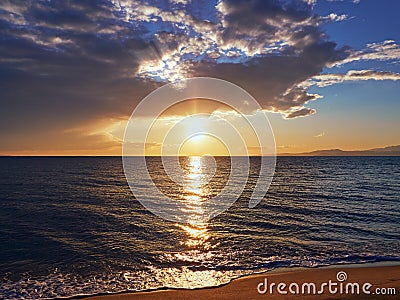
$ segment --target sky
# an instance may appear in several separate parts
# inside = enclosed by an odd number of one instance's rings
[[[0,155],[120,155],[124,129],[133,110],[144,97],[159,87],[188,78],[203,76],[224,79],[246,89],[258,102],[263,109],[249,116],[256,118],[258,113],[265,113],[272,124],[278,153],[290,153],[339,148],[346,150],[374,148],[400,144],[400,101],[400,36],[399,1],[395,0],[207,0],[173,0],[151,1],[113,0],[1,0],[0,6]],[[193,113],[206,112],[210,114],[209,126],[213,126],[211,118],[226,113],[227,108],[210,105],[205,99],[196,99],[164,113],[153,130],[160,130],[147,140],[151,154],[158,155],[162,141],[160,134],[184,117]],[[220,154],[225,151],[216,141],[195,139],[192,146],[184,145],[184,153],[204,152],[199,145],[210,144]],[[234,111],[228,117],[238,127],[242,119]],[[242,135],[252,137],[251,129],[244,129]],[[249,148],[256,147],[251,140]]]

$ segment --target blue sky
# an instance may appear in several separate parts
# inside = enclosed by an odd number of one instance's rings
[[[314,9],[315,13],[322,15],[326,15],[332,12],[339,14],[348,14],[349,20],[345,22],[334,23],[330,23],[323,26],[331,37],[340,45],[350,45],[356,48],[361,48],[370,43],[392,39],[396,39],[400,38],[398,29],[400,26],[400,21],[398,17],[398,12],[400,8],[400,2],[393,0],[383,0],[378,2],[373,0],[364,0],[357,3],[350,1],[317,1]]]
[[[316,108],[321,117],[327,120],[335,120],[345,119],[345,127],[340,130],[351,130],[355,127],[354,140],[359,136],[360,127],[365,129],[370,135],[370,141],[362,148],[368,148],[369,144],[389,144],[388,140],[393,139],[393,143],[398,143],[399,139],[398,129],[392,129],[400,126],[399,120],[400,104],[399,98],[400,92],[400,84],[396,81],[370,81],[344,83],[320,89],[316,88],[310,90],[314,92],[320,92],[325,100],[313,103],[311,107]],[[323,26],[329,36],[339,45],[349,45],[355,49],[363,49],[368,44],[389,40],[399,41],[400,35],[398,29],[400,25],[400,20],[397,16],[400,6],[400,2],[387,0],[378,2],[371,0],[365,0],[358,3],[350,1],[337,1],[333,2],[323,1],[318,1],[314,8],[315,14],[324,15],[334,12],[339,15],[344,14],[348,16],[348,21],[328,23]],[[358,61],[335,68],[325,70],[326,73],[342,73],[352,69],[368,69],[386,71],[396,73],[400,73],[400,62],[395,60],[390,62],[377,60]],[[328,127],[331,131],[336,131],[330,124]]]

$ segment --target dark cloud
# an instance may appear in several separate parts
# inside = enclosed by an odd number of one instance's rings
[[[258,38],[249,41],[257,43],[260,38],[262,42],[267,40],[272,41],[279,39],[284,32],[288,29],[293,30],[299,23],[303,22],[310,17],[310,7],[301,1],[294,1],[286,3],[283,1],[258,1],[236,0],[230,0],[221,2],[220,7],[224,22],[225,29],[223,33],[224,39],[228,40],[233,38],[253,36]]]
[[[301,108],[303,109],[296,110],[292,112],[287,113],[285,116],[285,118],[289,119],[293,118],[302,117],[308,116],[313,114],[317,111],[315,109],[305,108]]]
[[[194,73],[198,76],[211,76],[230,80],[244,88],[252,94],[260,103],[264,108],[275,111],[287,112],[293,109],[302,109],[305,104],[320,97],[318,95],[308,94],[306,89],[298,87],[300,83],[322,72],[323,68],[326,64],[336,60],[340,53],[344,49],[335,50],[335,44],[331,42],[322,42],[303,49],[302,53],[295,55],[288,55],[270,56],[255,58],[246,64],[220,63],[200,63],[194,67]]]
[[[98,14],[105,12],[99,2],[94,1],[90,4],[84,4],[79,1],[52,1],[48,6],[41,2],[32,2],[30,7],[20,8],[28,25],[18,26],[5,20],[1,20],[3,25],[0,30],[0,95],[2,108],[0,112],[0,135],[38,135],[45,131],[57,129],[61,132],[66,129],[101,118],[127,115],[141,98],[160,84],[150,81],[146,82],[134,76],[140,62],[134,56],[134,50],[140,51],[148,47],[148,43],[138,36],[127,37],[123,40],[112,34],[99,34],[95,32],[96,22],[86,15],[94,11]]]

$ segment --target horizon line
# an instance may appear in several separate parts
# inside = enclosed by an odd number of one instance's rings
[[[9,157],[39,157],[37,158],[44,157],[55,157],[53,158],[62,157],[93,157],[93,158],[97,157],[101,158],[102,157],[113,157],[117,158],[128,157],[200,157],[204,156],[221,157],[399,157],[400,155],[393,154],[391,155],[375,155],[371,154],[359,155],[350,155],[352,154],[344,155],[311,155],[300,153],[292,153],[294,154],[286,153],[281,154],[271,155],[234,155],[230,156],[224,155],[181,155],[177,156],[167,155],[144,155],[146,156],[138,155],[131,155],[127,156],[119,155],[1,155],[0,153],[0,158]]]

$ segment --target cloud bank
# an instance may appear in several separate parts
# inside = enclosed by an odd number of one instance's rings
[[[21,141],[27,134],[42,137],[48,132],[62,134],[65,130],[86,125],[98,119],[125,119],[141,99],[160,85],[178,80],[184,77],[207,76],[225,79],[241,86],[252,94],[265,110],[278,112],[288,119],[315,114],[315,109],[305,107],[308,103],[322,97],[307,90],[314,85],[321,87],[350,80],[398,80],[399,74],[367,70],[351,71],[344,74],[329,74],[323,70],[358,61],[372,60],[398,61],[400,57],[400,46],[393,40],[368,45],[362,50],[340,47],[325,34],[320,25],[328,22],[346,21],[347,16],[333,13],[327,16],[316,16],[313,11],[315,1],[261,0],[188,1],[184,0],[155,1],[107,0],[82,1],[78,0],[33,0],[28,2],[20,0],[5,0],[0,3],[0,100],[3,108],[0,112],[0,134],[5,140],[9,139],[8,147],[13,148],[11,139]]]

